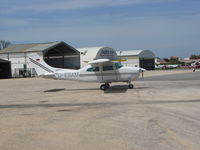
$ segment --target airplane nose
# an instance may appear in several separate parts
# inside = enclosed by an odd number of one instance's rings
[[[139,72],[143,72],[147,70],[143,68],[139,68]]]

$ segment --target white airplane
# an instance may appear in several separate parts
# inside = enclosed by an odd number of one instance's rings
[[[91,61],[88,65],[78,70],[68,69],[55,68],[50,66],[46,63],[44,61],[39,55],[35,54],[36,55],[29,56],[29,58],[39,77],[40,76],[46,78],[56,79],[63,80],[73,80],[89,82],[94,82],[105,83],[100,86],[101,91],[102,90],[106,90],[110,87],[110,83],[115,82],[127,82],[130,89],[134,88],[134,85],[130,82],[138,79],[141,72],[145,71],[145,69],[136,67],[127,67],[123,66],[120,62],[116,61],[112,61],[109,59],[99,59]]]

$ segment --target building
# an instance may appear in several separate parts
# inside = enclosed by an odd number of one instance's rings
[[[148,70],[154,70],[155,68],[155,55],[152,51],[148,50],[125,50],[123,51],[117,51],[117,53],[119,57],[119,58],[125,66],[133,66],[140,67],[144,68]]]
[[[28,58],[29,55],[33,53],[37,53],[45,62],[51,66],[59,68],[63,68],[78,69],[80,68],[80,55],[79,51],[64,42],[50,42],[48,43],[41,43],[25,44],[21,44],[11,45],[8,47],[0,51],[0,60],[1,58],[0,65],[0,69],[4,71],[0,72],[6,74],[6,72],[10,72],[7,70],[11,70],[11,73],[12,77],[28,76],[32,76],[36,75],[34,68],[31,68],[30,61]],[[2,68],[3,64],[7,63],[7,65],[4,65],[4,68]],[[9,64],[10,61],[10,66]]]
[[[28,58],[31,54],[36,53],[41,57],[37,59],[44,59],[45,62],[49,65],[53,67],[59,68],[78,69],[87,65],[89,61],[96,59],[104,58],[108,58],[112,60],[114,59],[118,59],[116,51],[112,48],[108,47],[98,47],[80,48],[76,49],[69,45],[64,42],[49,42],[47,43],[43,43],[23,44],[19,44],[11,45],[8,47],[0,51],[0,67],[1,73],[4,78],[13,77],[22,77],[33,76],[37,75],[34,68],[30,68],[32,67],[30,60]]]
[[[149,50],[140,50],[120,51],[116,52],[113,48],[109,47],[100,47],[78,48],[76,49],[62,41],[60,42],[37,43],[29,44],[18,44],[12,45],[0,51],[0,68],[1,78],[18,77],[22,77],[33,76],[37,75],[34,68],[33,69],[29,58],[28,60],[29,55],[36,53],[41,57],[37,59],[43,59],[49,65],[53,67],[59,68],[78,69],[87,65],[89,61],[97,59],[106,58],[113,60],[120,60],[118,59],[125,60],[121,62],[126,66],[139,66],[148,70],[152,70],[156,67],[154,65],[154,61],[155,55]]]
[[[11,62],[7,60],[0,59],[0,79],[12,78],[11,77]]]
[[[77,49],[80,53],[80,57],[81,67],[83,67],[89,64],[88,63],[88,62],[96,59],[107,58],[112,60],[117,59],[118,59],[117,53],[116,52],[113,48],[109,47],[90,47],[88,48],[77,48]]]

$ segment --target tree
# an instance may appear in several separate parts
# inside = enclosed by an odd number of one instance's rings
[[[167,58],[162,59],[167,62],[169,62],[169,59]]]
[[[169,61],[173,64],[175,64],[179,63],[179,58],[175,56],[171,56],[173,57],[170,57]]]
[[[11,46],[11,42],[3,40],[0,40],[0,50],[5,48],[9,46],[10,44]]]
[[[200,55],[196,55],[194,54],[190,56],[190,59],[200,59]]]

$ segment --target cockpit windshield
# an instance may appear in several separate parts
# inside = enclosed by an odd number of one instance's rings
[[[99,71],[99,67],[91,67],[87,69],[87,72],[98,72]]]
[[[124,66],[119,62],[117,62],[116,64],[115,62],[116,69],[118,69]]]

